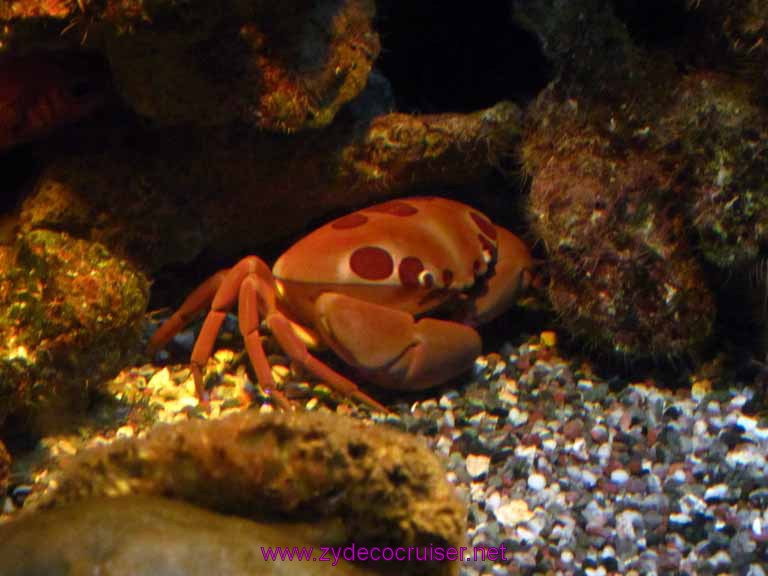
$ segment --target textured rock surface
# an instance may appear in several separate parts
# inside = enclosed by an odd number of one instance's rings
[[[55,36],[62,34],[65,39],[102,52],[110,62],[118,91],[129,106],[139,114],[162,124],[220,125],[234,120],[283,133],[329,125],[340,108],[362,91],[379,49],[379,40],[371,25],[376,8],[372,0],[353,0],[314,2],[229,1],[213,3],[202,0],[181,3],[165,0],[144,3],[137,0],[109,0],[105,3],[86,0],[79,2],[6,2],[0,5],[0,21],[7,21],[7,43],[13,50],[44,38],[61,43]]]
[[[26,516],[0,527],[0,572],[5,576],[77,576],[87,574],[108,574],[112,576],[208,576],[212,574],[227,576],[299,574],[304,575],[327,574],[329,570],[342,575],[364,575],[375,573],[341,560],[336,566],[321,561],[267,561],[262,555],[262,547],[317,547],[313,556],[316,560],[321,557],[320,546],[339,545],[334,539],[334,528],[295,524],[265,524],[210,512],[185,503],[150,497],[126,497],[122,498],[98,498]]]
[[[676,87],[674,101],[658,126],[661,149],[680,150],[679,161],[686,179],[685,184],[690,190],[690,220],[697,233],[702,255],[711,263],[722,269],[741,269],[755,262],[768,235],[768,114],[759,104],[761,95],[751,83],[723,74],[701,72],[685,76]]]
[[[456,184],[478,180],[491,171],[495,158],[509,155],[519,136],[520,109],[505,102],[488,110],[466,115],[450,114],[426,116],[391,114],[353,125],[341,124],[326,130],[289,137],[227,129],[196,129],[134,130],[107,140],[97,152],[60,158],[44,171],[33,193],[24,202],[20,215],[22,229],[51,228],[66,230],[97,241],[142,263],[150,271],[169,264],[188,262],[205,249],[233,262],[256,247],[294,232],[331,210],[363,206],[376,198],[411,190],[415,184]]]
[[[47,508],[98,496],[159,495],[179,499],[216,511],[254,518],[270,514],[304,520],[325,517],[343,517],[346,529],[358,544],[382,546],[461,545],[465,537],[466,511],[447,482],[442,467],[421,441],[393,430],[338,415],[315,413],[261,415],[251,411],[216,421],[194,421],[156,428],[144,439],[120,441],[108,447],[82,452],[65,465],[54,489],[38,502],[38,507]],[[441,566],[448,573],[457,568],[453,562]]]
[[[551,94],[544,94],[530,115],[531,130],[526,137],[524,152],[525,165],[533,177],[529,207],[533,228],[543,241],[549,254],[549,294],[555,309],[569,328],[592,343],[626,355],[680,355],[701,345],[710,334],[715,313],[714,302],[700,266],[686,242],[684,212],[679,209],[679,194],[673,174],[666,170],[661,158],[643,147],[615,146],[616,136],[594,124],[588,115],[563,103],[547,100]]]
[[[148,296],[148,285],[144,277],[127,262],[112,255],[102,245],[73,238],[63,233],[40,230],[21,235],[13,248],[4,247],[0,254],[3,264],[0,274],[0,423],[9,413],[24,408],[44,427],[58,419],[57,413],[66,420],[66,408],[85,401],[90,386],[117,372],[124,363],[131,349],[138,347],[141,326]]]
[[[10,470],[11,458],[1,439],[0,441],[0,499],[3,498],[7,489],[10,477]]]

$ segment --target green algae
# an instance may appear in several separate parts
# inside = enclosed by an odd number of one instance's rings
[[[7,258],[8,266],[0,274],[0,411],[0,422],[10,413],[23,409],[33,414],[48,406],[56,410],[59,403],[82,402],[86,399],[89,388],[97,386],[103,379],[117,372],[138,344],[141,325],[148,298],[148,284],[145,278],[129,263],[110,254],[103,245],[74,238],[65,233],[43,230],[36,230],[19,236],[12,255]]]

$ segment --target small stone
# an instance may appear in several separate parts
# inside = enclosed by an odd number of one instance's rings
[[[592,389],[594,385],[592,381],[587,379],[579,379],[577,383],[577,387],[582,390],[590,390]]]
[[[171,382],[170,372],[167,367],[155,373],[150,379],[147,385],[148,388],[158,391],[166,388],[172,385]]]
[[[476,479],[488,473],[490,462],[490,456],[471,454],[466,457],[466,461],[465,463],[468,474],[474,479]]]
[[[674,513],[669,515],[669,519],[670,523],[678,525],[686,525],[692,523],[692,518],[688,514],[682,513]]]
[[[716,502],[721,500],[725,498],[728,494],[728,487],[725,483],[721,483],[710,487],[705,491],[704,498],[705,502]]]
[[[191,352],[194,346],[195,340],[195,335],[194,330],[188,329],[180,332],[176,334],[173,338],[174,344],[178,346],[182,349]]]
[[[441,397],[439,401],[439,406],[444,409],[449,409],[453,408],[454,404],[452,399],[453,398],[446,394]]]
[[[573,440],[581,435],[583,431],[584,426],[584,422],[579,418],[575,418],[568,421],[563,428],[562,432],[564,436],[570,440]]]
[[[708,394],[712,391],[712,382],[708,379],[702,379],[694,382],[691,387],[691,397],[698,401],[700,401]]]
[[[522,411],[515,407],[511,408],[507,417],[507,421],[514,426],[521,426],[528,422],[529,416],[528,412]]]
[[[595,425],[590,431],[590,435],[595,442],[601,443],[605,442],[608,438],[608,431],[606,427],[602,425]]]
[[[625,470],[621,469],[614,469],[610,475],[611,481],[618,485],[622,485],[626,483],[629,479],[629,474]]]
[[[119,427],[115,434],[115,438],[131,438],[135,435],[134,427],[127,425]]]
[[[533,517],[533,512],[529,510],[526,500],[514,500],[500,506],[496,511],[495,515],[497,520],[502,524],[509,527],[513,527],[522,522],[526,522]]]
[[[555,347],[557,343],[557,334],[553,331],[543,331],[540,335],[540,341],[544,346],[551,347]]]
[[[547,480],[545,476],[538,473],[534,473],[529,476],[527,482],[528,487],[532,490],[539,491],[545,488],[547,484]]]

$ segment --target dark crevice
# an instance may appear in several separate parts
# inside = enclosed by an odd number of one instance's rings
[[[381,36],[382,52],[377,64],[392,85],[398,109],[404,112],[436,113],[441,112],[468,112],[488,107],[502,100],[525,101],[536,95],[549,79],[549,69],[535,37],[522,29],[512,20],[509,0],[487,0],[481,9],[470,8],[467,4],[430,1],[404,2],[397,0],[383,0],[379,5],[377,28]]]

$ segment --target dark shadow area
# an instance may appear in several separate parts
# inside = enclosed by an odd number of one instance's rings
[[[445,112],[467,112],[488,107],[502,100],[525,101],[536,95],[549,79],[550,71],[535,37],[521,28],[512,20],[509,1],[505,0],[490,0],[482,4],[482,8],[473,8],[463,3],[448,3],[432,1],[406,2],[395,0],[383,0],[378,6],[377,29],[381,35],[382,49],[377,65],[392,84],[398,109],[404,112],[430,113]]]

